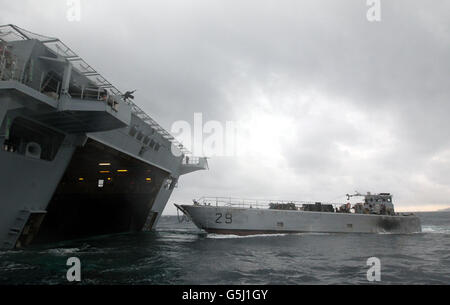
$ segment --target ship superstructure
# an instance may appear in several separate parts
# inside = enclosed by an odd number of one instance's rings
[[[132,101],[132,92],[122,93],[61,41],[55,38],[38,35],[13,25],[0,26],[0,240],[0,248],[22,247],[34,242],[62,240],[101,234],[153,229],[181,175],[207,168],[207,159],[192,157],[188,150]]]

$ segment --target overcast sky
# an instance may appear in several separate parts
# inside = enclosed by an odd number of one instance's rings
[[[1,1],[0,24],[12,23],[31,31],[61,39],[121,90],[137,89],[135,102],[169,131],[174,122],[181,120],[193,122],[194,112],[203,113],[203,121],[238,122],[252,132],[247,137],[250,148],[245,155],[214,157],[209,160],[210,170],[183,176],[164,213],[175,214],[172,202],[185,203],[204,195],[302,200],[341,200],[344,194],[355,191],[392,192],[398,210],[431,210],[450,206],[450,2],[446,0],[421,1],[401,0],[381,0],[381,22],[368,22],[366,15],[368,8],[365,0],[292,0],[256,1],[242,0],[179,0],[143,1],[81,0],[81,21],[70,22],[67,18],[67,1]]]

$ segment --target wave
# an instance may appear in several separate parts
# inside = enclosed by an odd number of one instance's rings
[[[438,226],[431,225],[427,226],[422,226],[422,232],[424,233],[443,234],[450,234],[450,226]]]
[[[330,235],[330,233],[310,232],[307,233],[285,233],[265,234],[256,234],[241,236],[243,235],[224,234],[208,233],[206,237],[208,238],[217,239],[226,239],[245,238],[251,238],[266,237],[270,237],[291,236],[295,236],[316,235]]]
[[[50,249],[43,252],[46,253],[47,253],[59,255],[63,255],[72,253],[76,253],[80,251],[80,248],[56,248],[54,249]]]
[[[265,237],[284,236],[288,235],[288,233],[272,234],[259,234],[240,236],[242,235],[224,234],[220,234],[210,233],[205,237],[215,239],[227,239],[242,238],[246,238]]]
[[[86,243],[78,247],[71,247],[73,248],[65,247],[59,247],[48,249],[44,251],[39,252],[42,253],[46,253],[56,255],[63,255],[75,253],[80,253],[78,254],[87,253],[107,253],[110,251],[117,250],[117,249],[105,247],[100,248],[94,247]]]
[[[169,229],[156,229],[155,232],[160,233],[165,233],[184,234],[195,234],[202,233],[204,232],[198,229],[184,229],[186,228],[179,229],[175,228],[171,228]]]
[[[32,270],[37,268],[34,266],[24,264],[20,263],[10,262],[3,262],[2,266],[1,264],[0,266],[2,271],[8,271],[27,270]]]

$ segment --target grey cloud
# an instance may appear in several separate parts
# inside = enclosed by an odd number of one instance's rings
[[[446,0],[382,1],[382,23],[369,23],[365,18],[367,7],[364,0],[258,1],[118,1],[82,1],[82,22],[69,23],[65,18],[65,1],[19,1],[2,4],[1,23],[13,23],[33,31],[62,39],[121,89],[137,89],[136,100],[147,112],[168,129],[175,120],[193,121],[193,112],[203,112],[205,120],[239,120],[258,103],[257,90],[268,100],[269,108],[297,122],[287,139],[280,140],[283,163],[274,165],[258,164],[258,158],[220,157],[211,160],[211,170],[183,177],[173,197],[173,201],[186,201],[202,195],[289,197],[296,199],[329,199],[358,188],[366,190],[395,192],[400,204],[448,203],[450,176],[447,163],[430,162],[433,157],[450,149],[449,96],[450,4]],[[365,158],[357,158],[352,152],[379,145],[390,146]],[[346,110],[361,114],[372,123],[367,126],[357,126],[345,114]],[[379,131],[384,129],[389,140],[383,141]],[[307,97],[315,91],[322,100]],[[313,114],[319,103],[322,107],[319,113]],[[420,182],[419,175],[429,180]],[[173,213],[174,209],[170,206],[167,211]],[[351,151],[341,150],[343,145]]]

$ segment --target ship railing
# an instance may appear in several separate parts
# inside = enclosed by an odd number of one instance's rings
[[[14,80],[23,83],[26,76],[25,71],[26,65],[15,56],[11,54],[6,43],[0,43],[0,80],[5,81]]]
[[[112,107],[120,103],[125,103],[124,99],[120,96],[115,95],[110,93],[109,91],[105,91],[105,89],[101,88],[82,87],[80,92],[70,92],[69,95],[72,98],[83,100],[89,100],[105,102]]]
[[[281,200],[255,199],[251,199],[231,197],[202,197],[196,200],[195,199],[195,204],[209,206],[224,206],[246,208],[251,208],[266,209],[270,208],[272,204],[293,204],[296,208],[298,210],[302,209],[304,204],[315,204],[319,202],[315,201],[303,201]],[[326,204],[328,205],[332,205],[334,209],[339,208],[344,203],[320,202],[322,205]]]

